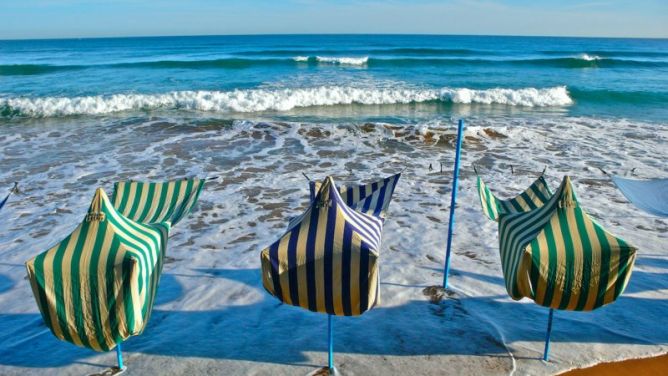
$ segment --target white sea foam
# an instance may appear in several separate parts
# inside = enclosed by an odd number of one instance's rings
[[[584,53],[580,55],[579,54],[578,58],[587,61],[594,61],[601,60],[602,58],[596,55],[591,55]]]
[[[299,62],[306,62],[310,59],[309,58],[308,56],[295,56],[293,59],[294,61]]]
[[[668,258],[666,223],[636,211],[596,167],[621,174],[635,170],[640,179],[665,174],[665,152],[668,129],[662,125],[603,117],[534,116],[467,117],[459,187],[449,297],[434,305],[423,295],[423,287],[442,283],[443,248],[446,238],[454,151],[455,122],[435,119],[405,123],[335,123],[223,121],[190,117],[148,115],[92,120],[55,118],[26,122],[20,126],[0,126],[0,183],[3,191],[19,180],[24,193],[12,197],[1,212],[0,231],[0,355],[1,375],[93,374],[110,361],[109,354],[79,351],[57,341],[43,325],[22,264],[69,234],[82,219],[97,186],[112,191],[114,181],[131,179],[157,181],[188,176],[219,176],[206,185],[194,210],[171,233],[151,327],[131,342],[141,350],[132,353],[132,368],[136,374],[152,374],[157,368],[179,373],[186,363],[190,373],[295,375],[312,371],[326,358],[323,336],[312,328],[325,328],[323,317],[280,304],[261,288],[259,251],[284,233],[288,217],[300,215],[308,203],[308,185],[302,173],[314,179],[333,174],[340,183],[366,182],[403,170],[384,228],[381,255],[381,304],[358,319],[337,318],[337,343],[359,346],[344,354],[347,369],[358,374],[435,374],[446,368],[454,374],[556,374],[574,367],[664,353],[668,326],[655,324],[665,314]],[[526,188],[547,164],[546,180],[555,188],[563,175],[571,175],[582,206],[608,228],[641,250],[626,292],[615,304],[592,312],[560,312],[550,363],[539,362],[548,310],[525,299],[517,303],[507,296],[498,249],[498,226],[481,214],[473,164],[499,197],[511,197]],[[36,360],[34,353],[50,354]]]
[[[177,109],[226,113],[235,112],[287,111],[296,108],[356,104],[367,105],[402,104],[432,101],[467,104],[496,104],[512,106],[565,106],[573,103],[565,86],[539,89],[533,88],[514,89],[498,88],[479,90],[464,88],[419,89],[361,88],[338,86],[320,86],[311,88],[279,89],[259,89],[224,91],[177,91],[160,94],[120,94],[105,96],[10,98],[0,99],[0,107],[3,111],[24,116],[41,117],[76,115],[95,115],[134,110]]]
[[[366,65],[368,61],[368,56],[362,57],[334,57],[316,56],[316,60],[320,63],[324,63],[344,65],[348,65],[359,66]]]

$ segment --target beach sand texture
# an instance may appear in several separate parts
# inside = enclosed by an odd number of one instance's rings
[[[81,375],[99,372],[115,363],[115,353],[96,353],[56,340],[42,322],[25,275],[24,262],[66,236],[81,221],[96,187],[102,186],[110,193],[114,182],[121,179],[160,180],[192,175],[221,177],[205,187],[196,209],[173,230],[153,315],[145,332],[123,344],[127,375],[217,374],[222,375],[305,375],[326,365],[326,316],[281,304],[262,290],[259,251],[282,235],[288,220],[306,206],[309,191],[302,172],[316,179],[332,173],[339,182],[366,181],[406,169],[397,187],[384,230],[380,265],[381,305],[357,318],[334,318],[335,363],[343,375],[497,375],[501,374],[534,375],[553,374],[598,363],[667,353],[668,326],[662,324],[668,307],[668,221],[647,215],[630,205],[598,168],[624,173],[634,168],[639,179],[665,175],[666,128],[635,121],[583,119],[576,117],[533,119],[531,126],[521,120],[468,118],[464,146],[449,291],[440,302],[431,302],[422,290],[441,283],[451,185],[455,122],[434,122],[426,125],[344,124],[339,125],[185,119],[174,121],[156,114],[149,119],[129,117],[123,125],[94,122],[85,127],[61,119],[56,126],[44,120],[8,125],[0,137],[0,181],[20,181],[22,190],[0,213],[0,375]],[[516,303],[507,296],[500,267],[496,224],[483,216],[476,192],[472,162],[477,164],[486,181],[502,198],[522,191],[547,164],[547,180],[554,189],[565,174],[571,175],[582,206],[604,226],[640,249],[629,287],[617,302],[591,313],[555,312],[550,363],[541,361],[548,310],[525,300]]]

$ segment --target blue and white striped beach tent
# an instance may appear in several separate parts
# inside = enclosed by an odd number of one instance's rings
[[[379,292],[378,262],[383,222],[380,218],[357,211],[350,207],[341,196],[331,177],[327,177],[318,187],[318,191],[307,210],[300,216],[294,219],[283,236],[261,252],[262,276],[264,287],[269,293],[285,303],[313,311],[334,315],[353,316],[360,315],[378,304],[380,299]]]
[[[353,208],[360,212],[378,217],[384,220],[386,217],[388,208],[391,201],[394,190],[402,173],[399,173],[380,180],[361,185],[342,185],[338,186],[338,192],[348,206]],[[310,181],[309,186],[312,198],[318,191],[322,183],[321,181]]]

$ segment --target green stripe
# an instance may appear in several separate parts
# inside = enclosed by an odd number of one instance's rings
[[[67,276],[70,280],[71,289],[70,293],[73,307],[75,311],[74,318],[77,333],[83,345],[89,348],[91,347],[88,337],[84,322],[85,320],[81,294],[81,285],[80,281],[81,275],[79,264],[80,259],[86,238],[90,228],[90,222],[84,221],[81,225],[81,230],[74,249],[70,265],[71,273]],[[90,298],[93,303],[94,297]]]
[[[555,235],[552,230],[551,226],[546,226],[545,229],[546,243],[548,247],[547,251],[548,255],[548,274],[546,277],[546,292],[544,296],[543,301],[538,303],[544,306],[550,306],[554,295],[554,290],[556,290],[555,281],[557,265],[557,250],[555,240]]]
[[[169,183],[165,183],[162,187],[156,210],[149,222],[153,223],[158,222],[163,222],[165,218],[160,216],[161,213],[167,200],[167,193],[169,185]]]
[[[63,261],[65,251],[71,239],[71,235],[66,238],[66,241],[61,242],[54,256],[53,269],[54,291],[56,299],[56,311],[58,320],[58,324],[65,340],[69,342],[73,342],[72,337],[70,336],[67,324],[64,298],[65,293],[62,281],[63,275],[62,261]]]
[[[147,197],[144,201],[144,208],[138,217],[130,218],[136,221],[144,222],[152,206],[152,202],[154,197],[155,192],[155,184],[147,184],[144,189],[148,190]]]
[[[599,287],[595,307],[599,307],[603,305],[609,277],[610,271],[610,252],[601,252],[601,268],[599,280]],[[609,245],[605,233],[597,223],[594,223],[594,228],[598,239],[602,249],[609,250]]]
[[[47,300],[46,293],[46,288],[44,266],[45,258],[47,253],[45,252],[36,257],[34,263],[34,272],[35,282],[37,289],[38,298],[39,300],[43,318],[46,326],[50,328],[53,332],[53,327],[54,323],[51,322],[50,307]]]
[[[535,209],[538,207],[534,201],[529,194],[526,191],[522,193],[519,195],[523,198],[529,207],[530,210]]]
[[[182,181],[180,180],[175,182],[174,183],[174,189],[172,195],[168,200],[169,204],[168,208],[169,208],[168,212],[165,218],[165,220],[169,220],[171,219],[174,212],[175,208],[179,201],[178,199],[179,195],[180,187],[181,189]]]
[[[582,245],[583,253],[583,269],[581,285],[582,285],[582,290],[575,310],[581,311],[585,308],[591,287],[591,277],[593,265],[593,246],[592,246],[588,235],[584,213],[581,209],[577,208],[575,211],[575,215],[577,227],[580,234],[579,238]]]
[[[113,280],[114,276],[113,272],[115,268],[114,262],[120,246],[120,242],[118,237],[114,235],[112,242],[108,258],[106,264],[105,271],[111,274],[107,274],[107,281],[106,285],[107,293],[106,292],[107,300],[107,306],[109,317],[108,319],[112,337],[116,343],[120,343],[123,339],[119,331],[119,322],[117,312],[119,308],[115,293]],[[109,350],[109,346],[103,349],[105,350]]]
[[[574,242],[569,228],[567,219],[565,214],[565,210],[558,210],[558,220],[561,233],[561,237],[565,247],[564,251],[565,259],[564,263],[565,267],[564,282],[564,289],[559,307],[559,309],[563,309],[567,308],[571,295],[573,286],[575,265]]]
[[[99,290],[102,286],[98,286],[98,275],[99,271],[98,266],[103,249],[102,248],[106,236],[107,226],[105,222],[101,222],[93,248],[98,251],[92,253],[88,270],[89,276],[89,283],[91,294],[91,312],[95,330],[94,332],[97,342],[103,347],[105,346],[104,329],[100,309],[101,305],[107,303],[100,300]]]
[[[144,183],[138,182],[135,183],[131,185],[131,186],[134,193],[135,194],[129,212],[126,216],[126,217],[131,218],[135,218],[137,214],[138,207],[141,202],[141,194],[143,187]]]
[[[131,273],[136,261],[138,265],[138,260],[133,258],[129,253],[126,253],[120,267],[122,268],[122,285],[126,324],[130,334],[135,333],[134,303],[132,299],[132,294],[131,287],[132,283],[131,278]]]

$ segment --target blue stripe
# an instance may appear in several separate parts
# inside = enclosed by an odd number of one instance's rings
[[[270,260],[271,266],[271,271],[270,269],[273,284],[274,288],[274,294],[279,300],[283,302],[283,298],[282,289],[280,283],[279,270],[278,247],[280,242],[276,242],[270,246],[269,251]]]
[[[287,250],[288,271],[290,296],[292,304],[298,304],[299,300],[298,278],[297,265],[297,248],[299,233],[302,224],[294,227],[291,232]],[[280,240],[279,242],[276,244],[280,244]]]
[[[346,200],[346,204],[349,206],[354,206],[354,189],[350,188],[348,188],[346,192],[347,197]]]
[[[306,255],[307,289],[309,310],[313,311],[317,311],[316,295],[315,268],[314,264],[315,260],[315,243],[318,224],[318,217],[319,211],[312,206],[310,216],[310,225],[308,230],[308,234],[306,248]]]
[[[342,246],[342,296],[344,315],[348,316],[352,315],[351,300],[350,281],[351,261],[352,235],[353,233],[352,228],[349,224],[345,223],[344,228]]]
[[[366,186],[364,185],[360,185],[359,188],[359,199],[362,200],[366,197]],[[351,206],[353,206],[352,204]]]
[[[363,204],[362,210],[364,213],[368,213],[370,208],[371,201],[373,200],[374,194],[370,194],[365,200]],[[375,192],[378,188],[378,184],[379,183],[375,182],[371,184],[371,192]]]
[[[360,313],[365,312],[369,307],[368,297],[369,281],[369,250],[368,246],[362,242],[360,250],[360,258],[359,279],[360,301]]]
[[[379,195],[378,201],[374,210],[373,215],[376,216],[380,216],[385,205],[385,196],[389,183],[389,179],[385,179],[384,184],[380,190]]]
[[[325,304],[326,313],[335,314],[333,300],[333,255],[334,251],[333,247],[334,241],[334,234],[336,223],[337,204],[336,200],[332,200],[332,206],[327,209],[327,218],[324,249],[324,282]]]

